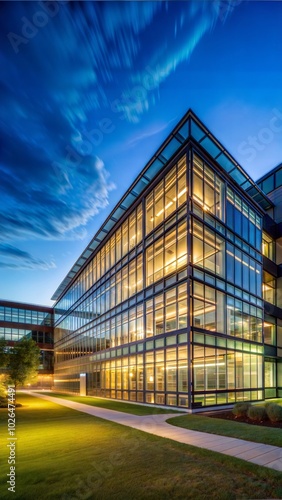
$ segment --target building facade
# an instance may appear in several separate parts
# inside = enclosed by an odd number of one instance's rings
[[[262,290],[264,302],[264,347],[265,361],[264,365],[265,369],[265,393],[266,397],[272,397],[276,395],[278,385],[278,394],[281,395],[281,386],[282,380],[281,376],[282,340],[282,164],[257,181],[258,186],[265,192],[274,205],[268,211],[264,218],[263,234],[262,239],[263,267],[263,290]]]
[[[264,178],[258,186],[190,110],[143,170],[100,229],[54,294],[55,303],[55,368],[54,383],[57,390],[153,404],[190,408],[228,404],[244,400],[257,400],[282,395],[282,332],[280,262],[281,226],[273,220],[281,213],[276,205],[277,194],[263,192]]]
[[[0,300],[0,337],[6,341],[8,347],[13,348],[14,344],[24,338],[32,338],[37,344],[40,349],[40,363],[38,373],[38,378],[35,382],[36,386],[42,388],[50,388],[53,386],[54,354],[53,329],[53,308],[50,308],[41,306],[15,302]]]

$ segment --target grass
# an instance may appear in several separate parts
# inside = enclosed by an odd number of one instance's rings
[[[1,500],[28,500],[35,498],[42,500],[112,500],[166,500],[170,499],[220,500],[282,498],[282,474],[278,472],[223,455],[178,443],[96,418],[26,394],[18,395],[18,399],[24,406],[17,410],[17,438],[16,493],[8,493],[5,480],[1,480],[0,493]],[[6,477],[8,467],[5,432],[1,432],[2,441],[0,467],[1,477]],[[7,412],[4,408],[0,413],[0,427],[4,430],[7,423]]]
[[[268,399],[268,400],[263,403],[265,404],[267,402],[275,403],[281,406],[282,406],[282,398],[277,398],[273,399]]]
[[[205,416],[201,414],[202,415],[188,415],[170,418],[167,422],[172,425],[188,429],[237,438],[250,441],[278,446],[282,447],[282,435],[281,428],[274,428],[238,422],[231,420],[227,420]],[[281,451],[281,457],[282,455],[282,449]]]
[[[95,397],[83,396],[73,396],[69,394],[64,394],[44,391],[37,391],[38,393],[58,398],[64,399],[97,407],[113,410],[135,415],[143,416],[155,414],[180,413],[184,413],[179,410],[157,408],[153,406],[148,406],[138,405],[131,403]]]

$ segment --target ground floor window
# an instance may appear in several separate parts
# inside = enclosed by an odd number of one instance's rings
[[[276,360],[272,359],[266,359],[265,362],[265,388],[271,388],[276,387]]]

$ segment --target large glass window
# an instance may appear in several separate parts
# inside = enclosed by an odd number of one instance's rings
[[[276,303],[276,280],[274,276],[273,276],[269,273],[265,271],[263,271],[263,284],[262,288],[263,292],[263,299],[268,302],[275,305]]]
[[[224,183],[220,178],[201,158],[194,154],[193,157],[193,199],[202,206],[204,210],[211,213],[222,220],[225,220],[224,204],[225,198],[225,187]]]
[[[187,235],[186,222],[179,225],[174,229],[154,242],[146,251],[146,280],[147,286],[151,284],[167,275],[177,271],[187,263]]]
[[[264,331],[264,342],[267,344],[272,345],[276,345],[276,319],[273,317],[265,314],[264,317],[264,325],[263,323]]]
[[[242,288],[246,291],[248,291],[252,294],[261,296],[262,286],[262,269],[261,265],[248,255],[227,241],[226,248],[226,279],[237,286]]]
[[[51,326],[51,317],[50,313],[43,311],[39,311],[24,309],[20,309],[13,307],[0,306],[0,321],[25,323],[43,325]]]
[[[184,156],[168,173],[157,185],[151,193],[146,198],[146,234],[147,234],[159,225],[164,220],[186,201],[187,192],[186,173],[186,160]]]
[[[207,285],[194,281],[193,286],[193,327],[223,333],[228,335],[258,342],[262,342],[262,309],[231,296],[225,294]]]
[[[95,285],[98,280],[104,276],[106,272],[138,245],[142,238],[142,205],[140,204],[129,216],[122,225],[105,244],[97,254],[93,258],[82,272],[61,301],[56,304],[56,320],[66,311],[90,288]],[[140,282],[142,279],[139,272],[138,278],[140,290]],[[124,297],[126,297],[126,292],[123,288]],[[135,292],[129,293],[129,296]]]
[[[270,260],[275,261],[275,243],[273,239],[264,232],[263,231],[262,240],[262,251],[263,255],[270,259]]]
[[[225,309],[224,294],[210,287],[195,281],[193,285],[193,326],[198,328],[225,333],[225,320],[224,311]]]
[[[197,265],[210,271],[213,273],[223,277],[225,276],[225,241],[213,231],[208,228],[200,222],[193,218],[193,264]]]
[[[237,234],[251,245],[261,252],[262,236],[262,217],[254,211],[242,198],[229,187],[227,189],[226,212],[226,224]]]
[[[149,337],[169,332],[187,327],[187,285],[186,283],[175,288],[173,288],[163,294],[163,293],[158,294],[152,299],[146,300],[146,336]]]
[[[276,359],[266,358],[264,366],[265,368],[265,387],[268,388],[276,387]]]
[[[194,351],[193,360],[193,381],[194,391],[212,391],[226,389],[253,389],[262,387],[262,357],[254,354],[239,352],[235,351],[195,345],[193,351]]]
[[[257,342],[262,342],[262,309],[256,307],[240,300],[234,297],[228,295],[226,298],[227,302],[227,334],[233,336],[238,337]]]

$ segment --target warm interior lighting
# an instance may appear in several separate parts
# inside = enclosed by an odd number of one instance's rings
[[[195,199],[195,201],[196,201],[202,206],[204,211],[212,211],[210,207],[206,204],[195,194],[193,195],[193,199]]]
[[[164,212],[164,208],[160,210],[156,215],[156,217],[158,217]]]
[[[203,309],[195,310],[194,313],[194,317],[195,319],[198,315],[202,315],[201,314],[215,311],[215,306],[210,306],[206,307],[201,308]]]
[[[205,259],[208,259],[214,255],[216,255],[222,249],[215,249],[207,253],[202,256],[198,256],[200,257],[195,256],[193,262],[195,264],[201,262]]]
[[[182,256],[177,259],[178,264],[186,260],[187,258],[187,254],[186,254]]]
[[[171,206],[173,205],[173,201],[170,201],[165,207],[166,210]]]
[[[224,366],[227,364],[223,362],[218,362],[220,363],[214,363],[198,364],[194,364],[194,368],[203,367],[220,366]]]
[[[178,193],[177,198],[179,198],[187,191],[187,187],[186,186],[183,190]],[[176,201],[176,199],[173,200]]]

